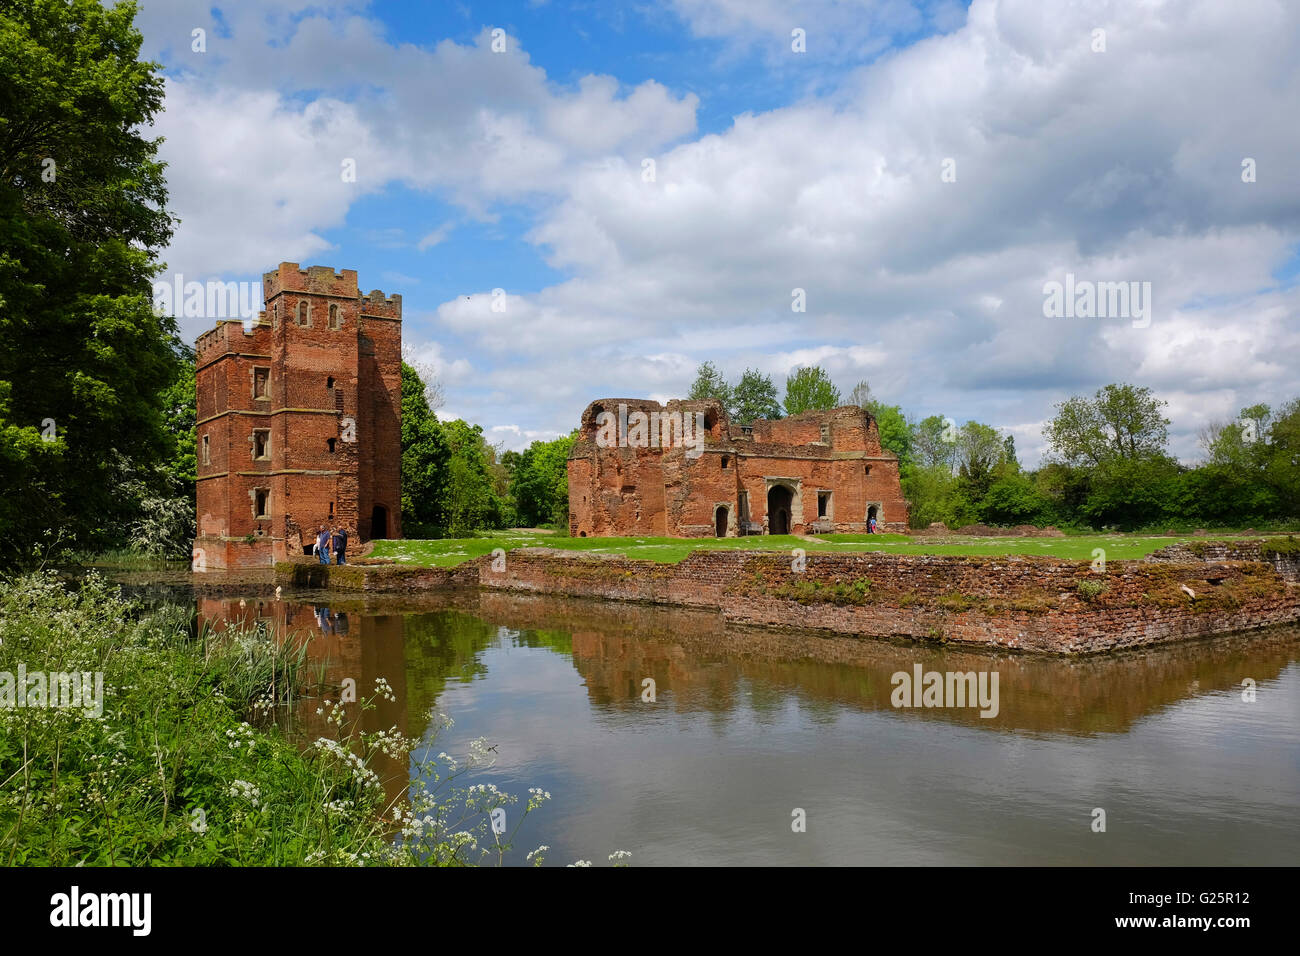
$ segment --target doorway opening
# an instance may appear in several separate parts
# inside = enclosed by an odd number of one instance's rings
[[[375,505],[372,510],[370,526],[370,535],[371,539],[386,539],[388,536],[388,511],[383,505]]]
[[[721,538],[726,537],[727,531],[728,517],[727,508],[724,506],[718,506],[715,511],[715,537]]]
[[[792,499],[792,493],[790,489],[782,485],[774,485],[768,492],[767,510],[769,518],[768,531],[770,535],[784,535],[790,533],[790,522]]]

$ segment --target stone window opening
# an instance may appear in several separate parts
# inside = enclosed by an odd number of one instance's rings
[[[253,371],[253,399],[265,400],[269,398],[269,382],[270,368],[256,367]]]
[[[309,311],[307,302],[300,302],[297,307],[297,325],[306,327],[310,325]]]
[[[832,510],[832,491],[819,491],[817,496],[818,514],[818,519],[829,519],[833,517]]]
[[[335,380],[332,376],[327,378],[327,390],[333,390],[335,386]]]
[[[831,443],[831,426],[827,423],[823,423],[820,427],[821,442],[829,446]]]
[[[328,438],[327,441],[328,453],[334,454],[336,449],[336,438]]]
[[[871,472],[871,465],[864,465],[864,475],[869,476]]]
[[[338,304],[331,304],[329,307],[329,328],[335,330],[341,329],[342,325],[340,310]]]
[[[265,519],[269,517],[269,489],[256,489],[254,495],[254,517],[258,519]]]
[[[203,464],[207,465],[211,463],[210,450],[210,436],[205,434],[202,439],[202,458]]]
[[[270,430],[258,430],[253,431],[252,451],[254,459],[263,460],[270,458]]]
[[[333,520],[334,517],[334,503],[332,500],[329,504],[328,517]]]
[[[753,432],[753,426],[746,425],[741,427],[742,436],[748,438],[752,438]]]
[[[723,470],[728,469],[729,465],[729,456],[723,455],[721,458],[721,466]]]

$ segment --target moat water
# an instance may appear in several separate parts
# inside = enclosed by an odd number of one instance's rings
[[[1300,629],[1286,629],[1102,658],[1067,660],[729,627],[713,614],[621,604],[471,592],[432,598],[346,600],[334,593],[286,592],[281,599],[249,595],[198,599],[199,617],[210,622],[257,621],[308,640],[308,655],[327,686],[352,676],[363,691],[383,676],[397,695],[365,718],[373,730],[397,724],[408,735],[428,737],[431,708],[454,718],[431,745],[461,758],[477,737],[494,746],[495,765],[460,782],[493,784],[526,800],[530,786],[548,790],[553,799],[525,819],[506,863],[523,864],[525,852],[545,843],[547,866],[589,860],[601,866],[615,850],[631,851],[631,865],[1042,864],[1295,864],[1300,858]],[[895,673],[912,673],[998,672],[997,716],[981,717],[978,707],[894,707]],[[298,732],[316,733],[315,699],[297,709]],[[387,786],[400,795],[413,770],[391,767]],[[796,809],[805,814],[806,832],[793,832]],[[1105,831],[1096,831],[1097,809],[1105,810]]]

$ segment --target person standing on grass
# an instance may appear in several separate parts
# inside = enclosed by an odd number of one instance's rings
[[[345,528],[341,526],[334,531],[333,538],[333,544],[335,556],[335,565],[341,565],[345,564],[345,554],[348,536]]]
[[[319,528],[318,534],[316,538],[316,552],[318,556],[320,564],[326,565],[330,564],[329,557],[330,543],[331,535],[329,530],[326,525],[322,524]]]

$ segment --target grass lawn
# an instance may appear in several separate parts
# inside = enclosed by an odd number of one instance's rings
[[[753,536],[718,539],[707,538],[691,539],[659,537],[576,538],[539,535],[535,533],[503,531],[489,536],[453,539],[376,541],[373,556],[393,559],[397,563],[425,566],[452,566],[501,548],[507,551],[523,547],[541,547],[619,555],[676,564],[697,549],[773,550],[786,552],[799,547],[809,552],[883,552],[904,554],[999,555],[1044,555],[1073,560],[1093,560],[1093,549],[1104,548],[1106,560],[1133,559],[1177,542],[1219,540],[1227,536],[1185,537],[1103,534],[1045,538],[986,537],[956,537],[945,543],[918,543],[915,538],[894,534],[838,534],[819,536],[814,539],[792,536]]]

